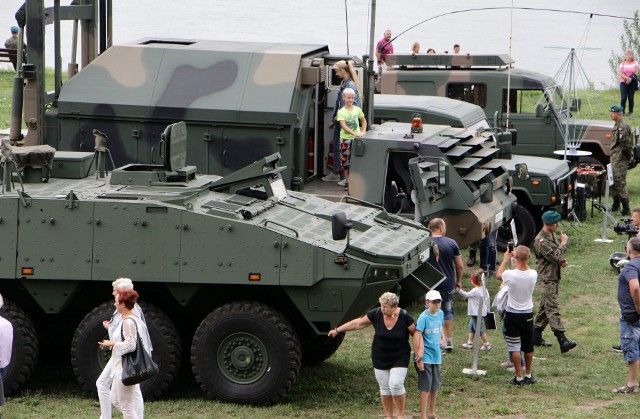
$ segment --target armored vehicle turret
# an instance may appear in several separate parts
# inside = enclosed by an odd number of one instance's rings
[[[13,323],[15,332],[13,352],[5,387],[11,394],[27,380],[37,360],[39,338],[54,329],[58,339],[71,341],[71,363],[80,383],[89,391],[95,391],[95,381],[109,356],[96,345],[107,334],[101,323],[112,316],[111,281],[122,276],[131,277],[141,298],[160,374],[141,385],[146,398],[158,398],[166,392],[180,369],[183,341],[190,343],[190,364],[196,379],[206,394],[222,401],[268,405],[282,400],[294,384],[302,363],[320,363],[336,350],[343,339],[329,340],[326,333],[337,325],[367,311],[383,291],[396,290],[406,306],[444,278],[426,262],[431,253],[430,231],[419,224],[376,208],[327,201],[311,195],[287,190],[281,174],[287,169],[277,166],[279,156],[275,153],[224,177],[199,175],[194,167],[186,165],[187,124],[180,123],[169,126],[161,138],[164,143],[163,164],[129,164],[99,176],[109,143],[97,142],[95,154],[64,152],[40,165],[25,164],[34,171],[41,170],[42,176],[29,176],[34,183],[17,184],[18,173],[11,163],[11,148],[6,153],[4,184],[17,183],[0,195],[0,290],[6,301],[0,313]]]

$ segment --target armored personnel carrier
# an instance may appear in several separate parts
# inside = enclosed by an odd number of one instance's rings
[[[170,125],[161,138],[165,144],[163,165],[130,164],[107,173],[109,160],[102,133],[96,132],[96,153],[58,152],[47,146],[14,149],[3,141],[3,192],[0,196],[0,290],[6,301],[0,313],[14,323],[15,339],[5,387],[9,394],[25,383],[37,363],[39,338],[54,330],[58,339],[65,339],[68,326],[72,326],[71,363],[80,383],[89,391],[95,391],[95,381],[109,356],[96,345],[106,334],[101,322],[112,317],[111,280],[124,276],[132,278],[139,293],[153,344],[153,357],[160,367],[160,374],[141,385],[146,398],[158,398],[167,391],[181,366],[181,342],[191,342],[190,361],[194,376],[206,394],[222,401],[268,405],[283,399],[294,384],[302,363],[320,363],[336,350],[343,339],[327,339],[328,330],[366,311],[383,291],[395,290],[406,306],[444,278],[426,262],[431,253],[430,231],[419,224],[376,208],[329,201],[285,188],[276,153],[226,176],[196,175],[196,168],[186,164],[186,123]],[[18,184],[18,172],[32,183]]]
[[[494,169],[501,166],[507,169],[512,178],[511,192],[517,197],[518,206],[513,214],[518,234],[518,242],[526,245],[530,244],[541,225],[540,217],[544,211],[553,210],[566,217],[574,216],[574,207],[576,200],[577,169],[571,167],[567,161],[539,156],[528,156],[511,153],[513,139],[510,135],[506,137],[491,128],[482,110],[479,106],[461,101],[435,96],[394,95],[376,94],[374,122],[380,123],[391,121],[410,122],[415,115],[420,115],[424,122],[446,125],[457,128],[464,128],[460,145],[472,136],[486,138],[486,142],[476,141],[476,150],[483,150],[483,154],[491,154],[497,158],[485,162],[479,161],[477,167],[486,167]],[[388,147],[393,150],[392,155],[403,149],[405,153],[417,153],[411,143],[401,141]],[[508,225],[499,230],[498,245],[501,250],[506,249],[506,242],[512,237]],[[399,184],[404,184],[403,179],[409,180],[408,172],[403,170],[403,166],[395,166],[399,172],[389,176]],[[460,156],[472,156],[476,151],[472,147],[465,149],[457,149],[463,152]],[[445,151],[451,161],[454,153]]]
[[[513,150],[515,154],[551,157],[554,151],[564,149],[563,133],[567,124],[571,126],[571,132],[581,133],[581,150],[592,152],[591,158],[605,164],[609,163],[612,121],[578,121],[572,114],[580,104],[578,99],[568,109],[566,101],[562,99],[562,91],[552,78],[539,73],[513,67],[513,62],[508,55],[460,55],[430,54],[424,55],[397,54],[388,56],[387,63],[393,68],[384,72],[377,86],[380,93],[390,94],[435,95],[460,100],[478,105],[484,110],[488,119],[497,127],[503,129],[516,129],[519,135]],[[510,84],[508,128],[506,109],[508,78]]]

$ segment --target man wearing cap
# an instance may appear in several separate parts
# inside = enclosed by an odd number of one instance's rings
[[[566,267],[567,262],[564,256],[568,241],[568,236],[561,231],[559,240],[554,234],[558,228],[561,215],[554,211],[547,211],[542,215],[543,227],[534,240],[534,247],[537,263],[538,280],[541,296],[539,308],[534,325],[534,344],[538,346],[552,346],[542,338],[542,332],[548,324],[558,340],[561,352],[564,353],[575,347],[576,343],[568,340],[565,335],[565,330],[559,309],[558,298],[559,283],[561,276],[561,268]]]
[[[446,279],[435,288],[442,294],[442,304],[441,308],[444,314],[444,333],[446,340],[446,344],[445,348],[448,352],[453,350],[453,320],[454,316],[453,305],[453,294],[457,288],[461,288],[461,280],[464,269],[461,252],[459,247],[455,240],[445,236],[446,232],[446,226],[445,221],[441,218],[435,218],[430,221],[429,226],[432,232],[433,241],[438,245],[439,255],[436,261],[434,254],[428,262],[445,275]]]
[[[12,36],[5,41],[4,45],[6,49],[12,49],[17,50],[19,45],[18,35],[19,29],[17,26],[12,26],[10,30]],[[10,59],[13,65],[14,69],[16,69],[17,63],[17,58],[13,55]]]
[[[632,158],[633,144],[631,129],[629,125],[623,122],[623,109],[620,105],[615,105],[610,108],[610,117],[615,123],[612,132],[612,141],[610,158],[613,174],[614,182],[611,189],[613,204],[609,211],[618,212],[622,203],[622,208],[621,215],[630,215],[629,201],[626,183],[626,176],[628,168]]]

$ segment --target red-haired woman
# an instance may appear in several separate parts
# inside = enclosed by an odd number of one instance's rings
[[[141,419],[136,412],[134,393],[139,390],[139,384],[126,386],[121,382],[122,372],[122,355],[132,352],[136,349],[138,332],[139,332],[146,351],[150,346],[147,329],[145,324],[133,311],[138,298],[137,292],[133,290],[126,290],[118,289],[114,304],[117,312],[123,317],[113,336],[113,340],[105,340],[99,343],[101,348],[108,348],[112,350],[113,365],[111,374],[113,378],[111,389],[111,402],[117,409],[121,411],[125,419]]]

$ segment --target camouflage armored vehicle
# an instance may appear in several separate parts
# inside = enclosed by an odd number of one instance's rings
[[[109,296],[114,278],[131,276],[140,295],[160,374],[141,385],[146,398],[158,398],[167,391],[181,367],[182,342],[189,344],[192,373],[206,394],[222,401],[270,405],[285,397],[297,378],[301,363],[318,363],[333,354],[343,339],[327,339],[328,330],[366,311],[383,291],[399,291],[403,305],[410,304],[444,277],[426,262],[431,253],[430,231],[419,224],[375,208],[327,201],[311,195],[286,190],[281,174],[285,169],[276,165],[279,155],[271,155],[225,177],[196,175],[196,167],[185,165],[187,140],[185,123],[169,126],[161,138],[165,141],[163,165],[129,164],[99,178],[92,154],[77,152],[57,152],[49,146],[11,148],[6,139],[3,144],[4,193],[0,195],[0,290],[6,301],[0,313],[14,323],[15,339],[4,390],[11,394],[24,384],[37,363],[39,338],[55,332],[56,340],[71,341],[71,363],[81,385],[95,393],[95,381],[109,356],[96,345],[106,335],[101,321],[111,318],[114,308]],[[31,182],[12,189],[12,179],[18,185],[17,168]],[[95,153],[98,162],[107,157],[104,151]]]
[[[63,85],[59,74],[55,92],[48,96],[41,85],[44,68],[42,44],[28,42],[29,63],[21,73],[27,81],[24,99],[24,118],[30,128],[24,141],[28,144],[48,144],[59,150],[94,152],[93,130],[104,132],[109,138],[109,149],[117,165],[133,162],[152,164],[162,160],[160,132],[169,123],[185,121],[189,129],[188,162],[206,174],[226,175],[256,160],[276,152],[280,153],[284,169],[281,174],[287,187],[299,191],[322,175],[325,152],[332,134],[327,128],[332,111],[331,91],[336,77],[329,66],[343,57],[331,56],[327,46],[273,43],[162,39],[149,38],[123,45],[109,46],[109,26],[91,19],[76,6],[68,6],[61,16],[67,19],[76,18],[86,23],[82,32],[83,68]],[[506,183],[500,174],[494,173],[501,181],[493,183],[486,179],[478,179],[468,186],[461,177],[452,176],[448,191],[440,196],[436,208],[425,202],[421,219],[466,215],[465,227],[451,232],[461,243],[475,242],[487,233],[511,219],[513,199],[503,187]],[[38,39],[44,34],[44,22],[35,14],[26,29],[27,35]],[[454,192],[467,188],[473,195],[461,202]],[[370,196],[375,204],[382,204],[383,189]],[[480,201],[477,189],[481,182],[486,196]],[[11,139],[20,140],[20,131],[13,129]],[[381,169],[374,175],[382,181],[385,175]],[[483,165],[494,157],[484,156]],[[371,141],[381,138],[377,135],[369,137]],[[463,208],[463,201],[474,209]]]
[[[569,123],[572,131],[582,135],[580,149],[592,152],[591,158],[605,164],[609,163],[612,121],[577,121],[572,114],[574,106],[579,106],[579,100],[569,110],[562,98],[562,90],[552,78],[538,73],[513,67],[508,72],[508,67],[513,63],[507,55],[452,55],[432,54],[413,57],[409,54],[397,54],[388,57],[387,63],[394,68],[384,72],[378,83],[379,92],[386,94],[436,95],[465,101],[482,107],[494,127],[506,128],[507,81],[510,72],[510,99],[509,128],[517,130],[517,141],[512,151],[518,154],[551,157],[554,151],[564,149],[563,133]]]
[[[540,226],[540,216],[544,211],[553,210],[565,216],[573,215],[576,194],[577,168],[571,168],[567,161],[551,158],[513,154],[496,149],[489,141],[474,146],[481,148],[485,154],[490,152],[499,157],[486,163],[490,169],[500,164],[507,169],[512,178],[511,192],[517,197],[518,206],[513,215],[519,236],[518,243],[530,244]],[[393,95],[377,94],[374,106],[375,122],[380,123],[391,121],[410,122],[413,116],[417,114],[425,121],[435,124],[443,124],[458,128],[465,128],[467,135],[483,136],[492,142],[494,137],[502,138],[501,146],[510,149],[509,144],[504,144],[504,139],[491,128],[481,108],[475,105],[451,99],[433,96]],[[498,244],[501,249],[506,249],[506,243],[511,235],[507,225],[499,231]],[[391,147],[396,150],[392,154],[403,148],[403,143],[407,153],[413,151],[410,143],[401,142]],[[409,179],[406,174],[394,177]],[[473,147],[466,153],[473,154]]]

